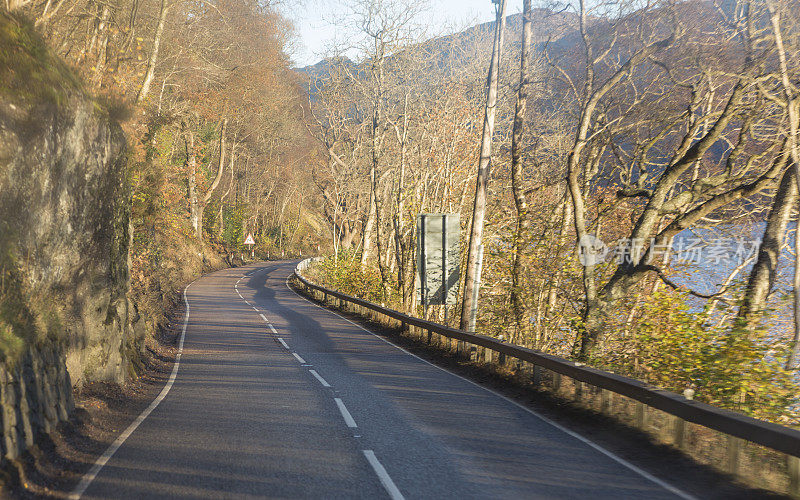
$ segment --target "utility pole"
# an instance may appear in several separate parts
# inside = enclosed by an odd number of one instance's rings
[[[478,248],[482,245],[483,230],[487,198],[488,181],[490,174],[490,165],[498,92],[498,84],[500,63],[505,26],[505,16],[506,0],[492,0],[496,9],[496,23],[493,50],[487,82],[488,86],[484,121],[476,184],[473,214],[470,233],[468,254],[464,280],[462,308],[460,323],[460,329],[469,330],[470,320],[477,308],[477,288],[479,281],[480,264],[481,256]]]

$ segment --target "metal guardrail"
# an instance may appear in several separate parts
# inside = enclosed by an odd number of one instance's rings
[[[555,356],[500,341],[484,335],[472,334],[386,308],[371,302],[320,286],[305,279],[301,274],[311,262],[308,258],[294,273],[299,282],[308,290],[315,290],[324,294],[325,299],[332,297],[398,321],[403,329],[413,326],[425,331],[485,348],[591,385],[632,399],[688,422],[694,423],[733,437],[752,442],[794,457],[800,457],[800,431],[692,400],[671,392],[653,387],[644,382],[593,368]],[[789,473],[794,484],[800,481],[800,461],[790,459]]]

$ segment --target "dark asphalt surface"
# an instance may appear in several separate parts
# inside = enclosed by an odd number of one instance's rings
[[[224,270],[199,279],[187,290],[191,310],[178,377],[169,394],[118,450],[87,489],[83,498],[386,498],[390,495],[363,450],[372,450],[396,488],[407,498],[678,498],[673,493],[500,396],[416,358],[329,311],[312,304],[289,289],[285,283],[296,263],[281,262]],[[358,427],[349,427],[335,399],[339,398]],[[325,387],[309,370],[315,370],[331,387]],[[290,350],[276,340],[282,338]]]

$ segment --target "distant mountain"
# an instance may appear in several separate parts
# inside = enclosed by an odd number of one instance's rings
[[[578,20],[577,15],[571,12],[555,12],[545,9],[534,9],[532,27],[534,44],[547,44],[552,47],[557,45],[568,46],[576,43]],[[448,60],[450,66],[462,56],[453,49],[485,41],[490,44],[492,40],[496,23],[492,21],[474,26],[460,32],[440,37],[434,38],[423,43],[422,47],[437,54],[439,60]],[[522,27],[522,14],[514,14],[506,18],[507,27],[505,37],[505,44],[506,50],[517,48],[520,43]],[[356,64],[345,57],[337,60],[324,59],[315,64],[295,69],[300,74],[312,79],[328,73],[333,64],[344,61],[355,68]]]
[[[331,67],[335,64],[343,63],[343,64],[355,67],[356,64],[346,57],[343,57],[335,59],[327,58],[320,61],[313,65],[309,65],[304,67],[295,69],[296,72],[309,78],[316,77],[329,73]]]

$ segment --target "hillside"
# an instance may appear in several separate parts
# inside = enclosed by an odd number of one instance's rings
[[[433,60],[438,60],[441,67],[457,68],[470,62],[462,48],[478,46],[486,50],[490,50],[492,36],[495,26],[495,21],[476,25],[460,32],[427,40],[407,50],[427,52]],[[538,50],[543,50],[545,46],[553,50],[562,50],[576,44],[577,16],[570,12],[555,12],[545,9],[536,9],[532,26],[533,40]],[[299,74],[303,75],[310,81],[318,80],[330,72],[332,65],[343,63],[355,68],[357,63],[344,57],[339,59],[324,59],[315,64],[295,69]],[[519,41],[522,28],[522,14],[507,15],[507,31],[505,39],[506,54],[513,54],[519,51]]]

